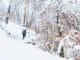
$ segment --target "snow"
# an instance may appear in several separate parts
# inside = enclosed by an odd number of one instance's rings
[[[71,59],[76,57],[74,56],[79,56],[80,58],[80,45],[78,44],[75,43],[77,42],[73,42],[75,41],[70,39],[71,35],[70,35],[66,35],[60,42],[58,49],[58,52],[57,53],[59,54],[61,50],[62,45],[64,48],[64,57],[68,59]],[[75,30],[71,30],[73,31],[70,31],[70,34],[72,33],[71,32],[75,32]]]
[[[11,37],[17,40],[21,40],[22,38],[22,32],[25,28],[26,30],[26,38],[24,40],[25,42],[29,42],[36,38],[36,34],[35,31],[24,27],[22,27],[12,22],[8,22],[10,23],[6,25],[5,23],[0,23],[1,28],[2,28],[7,35],[10,33],[10,36],[8,37]]]
[[[28,60],[39,60],[39,59],[42,59],[43,60],[44,59],[45,60],[46,59],[46,60],[52,60],[53,59],[53,60],[57,60],[58,59],[58,60],[65,60],[57,56],[55,56],[53,55],[53,56],[47,53],[47,52],[44,52],[40,50],[33,46],[29,45],[27,43],[24,42],[33,42],[34,41],[36,43],[36,38],[37,38],[37,36],[34,30],[31,30],[31,29],[26,28],[26,38],[24,40],[22,39],[22,32],[25,29],[25,27],[22,27],[14,23],[11,22],[9,22],[9,24],[2,23],[0,22],[0,60],[25,60],[25,59],[27,60],[28,59]],[[36,24],[35,26],[37,25],[38,26],[38,24],[41,24],[39,23],[41,19],[42,21],[48,18],[48,20],[56,20],[52,18],[57,17],[55,16],[56,14],[55,12],[56,12],[56,6],[58,6],[58,4],[60,1],[59,8],[61,8],[62,12],[64,11],[64,13],[68,13],[71,12],[70,14],[77,14],[75,16],[78,16],[79,17],[79,10],[80,10],[80,7],[79,6],[80,6],[80,3],[79,2],[80,2],[80,0],[62,0],[62,2],[60,2],[61,0],[59,0],[59,2],[57,2],[57,0],[36,0],[34,1],[34,0],[31,0],[29,2],[26,3],[29,3],[29,5],[28,8],[27,8],[29,11],[28,11],[29,12],[29,19],[27,19],[27,17],[26,18],[27,20],[33,20],[34,21],[32,24]],[[65,54],[67,54],[65,56],[69,58],[73,57],[73,55],[75,55],[75,54],[80,54],[80,45],[77,45],[73,47],[74,43],[73,41],[71,41],[71,39],[69,39],[69,36],[66,35],[66,37],[64,38],[64,40],[60,41],[60,44],[58,49],[58,55],[60,53],[61,47],[65,45],[65,49],[64,49],[66,53]],[[23,14],[24,13],[24,5],[26,5],[24,4],[23,0],[21,0],[21,1],[20,0],[14,0],[14,1],[13,0],[11,5],[11,11],[9,15],[11,15],[13,13],[13,15],[15,15],[16,16],[16,14],[15,14],[17,12],[17,15],[19,13],[19,18],[21,20],[21,23],[24,22],[22,21],[23,20],[23,16],[25,15]],[[3,20],[3,18],[2,17],[4,17],[5,18],[7,15],[6,15],[7,9],[8,9],[10,3],[10,0],[2,0],[0,2],[1,5],[0,5],[0,14],[1,16],[0,17]],[[19,21],[14,18],[14,20],[16,20],[17,23]],[[13,20],[12,17],[10,17],[11,19],[8,20]],[[63,24],[61,26],[59,25],[60,27],[63,26]],[[15,8],[18,8],[15,10]],[[75,54],[72,53],[75,52]],[[78,2],[76,3],[76,1]],[[30,3],[31,1],[32,3]],[[18,5],[18,3],[20,4]],[[72,32],[74,32],[73,30]],[[74,48],[72,49],[72,47]],[[40,15],[43,15],[43,16]],[[61,27],[64,28],[64,27]],[[53,7],[55,7],[53,8]],[[52,10],[54,10],[52,11]],[[73,18],[73,16],[72,17]],[[42,17],[40,18],[40,17]],[[35,21],[37,21],[35,22]],[[3,29],[1,30],[1,29]],[[69,47],[69,46],[71,46]],[[20,1],[20,2],[19,2]],[[27,7],[27,6],[26,7]],[[29,9],[28,8],[29,8]],[[51,15],[52,15],[52,16]],[[17,17],[16,17],[17,18]],[[71,18],[71,17],[70,17]],[[37,24],[36,23],[37,23]],[[53,23],[52,23],[53,24]],[[3,31],[2,31],[3,30]],[[71,31],[70,31],[71,32]],[[10,33],[10,34],[9,33]],[[37,43],[38,44],[38,43]]]
[[[10,38],[7,37],[4,31],[0,28],[0,60],[66,60],[62,58],[60,58],[60,57],[48,54],[48,53],[38,49],[34,46],[27,44],[25,44],[23,40],[17,40]],[[13,31],[14,31],[14,30],[13,29]]]

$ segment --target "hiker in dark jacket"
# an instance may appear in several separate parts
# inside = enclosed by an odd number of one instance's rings
[[[26,30],[25,28],[22,32],[23,39],[23,41],[26,36]]]

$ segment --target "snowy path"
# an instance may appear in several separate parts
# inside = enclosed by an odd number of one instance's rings
[[[0,60],[65,60],[56,56],[54,56],[42,51],[33,46],[29,45],[25,45],[24,42],[17,40],[13,40],[7,37],[4,32],[0,29]]]

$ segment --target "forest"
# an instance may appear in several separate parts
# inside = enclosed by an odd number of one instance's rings
[[[9,25],[10,27],[9,22],[12,23],[10,22],[17,24],[17,25],[31,30],[35,32],[35,38],[34,36],[33,39],[25,39],[26,42],[28,40],[27,44],[28,43],[34,45],[38,48],[44,51],[46,51],[51,54],[55,54],[63,58],[69,59],[70,58],[74,58],[74,60],[80,60],[80,0],[0,0],[0,27],[1,29],[1,26],[4,31],[5,27],[3,27],[4,23],[6,27],[7,26]],[[14,39],[15,37],[16,35],[17,37],[16,37],[18,40],[21,38],[17,38],[20,37],[15,34],[11,33]],[[15,30],[11,24],[12,28],[9,29],[11,29],[15,32],[18,30]],[[33,32],[30,31],[32,35],[32,33],[34,34]],[[28,30],[25,31],[28,32]],[[9,34],[8,32],[7,34]]]

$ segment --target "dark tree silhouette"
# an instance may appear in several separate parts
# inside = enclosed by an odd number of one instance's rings
[[[62,46],[61,49],[61,50],[59,54],[61,57],[64,57],[64,50]]]

